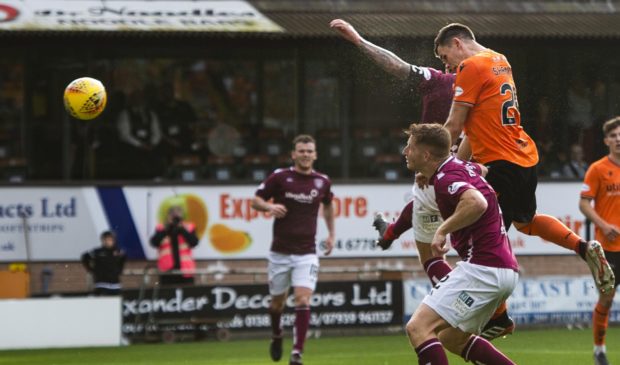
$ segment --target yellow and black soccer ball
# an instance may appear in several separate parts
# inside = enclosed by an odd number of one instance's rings
[[[96,118],[105,108],[107,101],[107,95],[104,85],[98,80],[88,77],[82,77],[71,82],[66,88],[64,92],[64,106],[68,113],[75,118],[83,120],[90,120]]]

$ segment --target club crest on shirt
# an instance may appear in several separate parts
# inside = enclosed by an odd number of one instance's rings
[[[314,184],[317,189],[321,189],[324,185],[324,181],[321,179],[316,178],[318,179],[314,179]]]
[[[448,188],[448,192],[451,194],[455,194],[460,188],[468,184],[464,182],[453,182]]]

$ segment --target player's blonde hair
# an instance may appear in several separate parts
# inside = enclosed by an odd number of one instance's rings
[[[613,130],[620,126],[620,115],[609,120],[604,123],[602,128],[604,136],[607,136],[608,133]]]
[[[412,123],[404,133],[413,138],[413,142],[418,145],[423,145],[429,147],[429,150],[432,156],[438,159],[442,159],[449,156],[451,144],[451,136],[447,129],[436,123]]]

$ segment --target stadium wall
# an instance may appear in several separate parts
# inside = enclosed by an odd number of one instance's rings
[[[0,269],[7,269],[10,263],[27,262],[31,272],[31,293],[83,292],[88,290],[88,277],[78,261],[83,252],[99,245],[99,233],[110,228],[116,231],[121,246],[128,252],[129,260],[123,280],[126,288],[138,287],[142,281],[144,268],[154,263],[158,253],[148,245],[149,237],[171,203],[184,206],[187,214],[186,219],[195,222],[201,242],[193,252],[199,263],[198,282],[203,284],[220,283],[266,283],[265,256],[269,249],[272,219],[251,209],[249,205],[256,186],[160,186],[48,187],[4,187],[0,192]],[[405,234],[388,252],[372,247],[376,234],[370,225],[373,215],[379,210],[391,218],[395,218],[410,196],[410,186],[406,184],[335,184],[337,241],[332,257],[322,259],[322,280],[373,280],[385,278],[406,279],[424,277],[410,233]],[[511,228],[510,236],[514,251],[518,256],[525,276],[556,275],[582,275],[588,273],[586,266],[571,252],[537,238],[525,236]],[[538,190],[538,204],[541,210],[559,217],[582,235],[586,235],[585,224],[577,206],[580,183],[541,183]],[[319,219],[319,240],[326,236],[325,224]]]
[[[405,258],[366,258],[322,259],[320,281],[356,280],[360,281],[384,279],[426,279],[421,266],[415,256]],[[91,290],[91,280],[81,265],[73,260],[63,262],[34,262],[27,265],[31,276],[31,294],[38,295],[65,293],[82,294]],[[265,272],[267,264],[265,260],[235,260],[231,261],[201,260],[197,265],[199,270],[210,271],[214,273],[197,275],[196,284],[249,284],[266,285],[267,279]],[[574,255],[556,255],[552,256],[536,255],[518,256],[524,278],[552,275],[582,276],[590,274],[582,260]],[[139,288],[143,279],[142,273],[145,267],[154,265],[153,261],[129,261],[126,266],[126,272],[122,278],[123,288],[132,289]],[[9,263],[0,263],[0,271],[8,270]],[[457,260],[452,257],[448,259],[453,265]],[[227,270],[232,273],[223,274]]]

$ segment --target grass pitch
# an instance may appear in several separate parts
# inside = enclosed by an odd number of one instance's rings
[[[216,342],[215,340],[203,342],[168,344],[150,344],[113,348],[93,348],[11,351],[0,352],[0,364],[15,365],[198,365],[266,365],[274,364],[268,357],[268,340],[233,340],[229,342]],[[417,360],[404,334],[398,335],[347,337],[325,337],[307,340],[304,362],[307,365],[371,365],[416,364]],[[592,340],[591,329],[581,330],[553,329],[555,330],[521,330],[512,336],[494,341],[495,345],[510,357],[518,364],[525,365],[592,365]],[[608,357],[611,364],[620,364],[620,328],[610,328],[607,339]],[[465,364],[464,360],[459,357],[449,354],[450,364]],[[285,365],[289,362],[286,355],[291,346],[290,338],[285,344],[285,355],[280,363]]]

